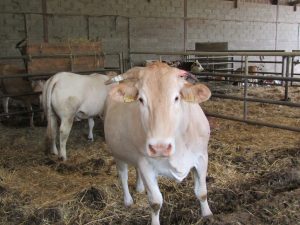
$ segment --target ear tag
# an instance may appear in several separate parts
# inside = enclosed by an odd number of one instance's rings
[[[185,101],[190,102],[195,102],[195,99],[193,94],[191,94],[184,98]]]
[[[129,103],[135,101],[135,98],[132,96],[124,96],[124,98],[123,99],[125,103]]]

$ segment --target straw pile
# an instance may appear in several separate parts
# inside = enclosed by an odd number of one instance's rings
[[[14,126],[10,124],[0,125],[0,153],[0,224],[108,224],[150,224],[149,208],[145,194],[139,194],[135,192],[135,171],[130,167],[129,181],[130,189],[135,201],[134,206],[128,209],[123,206],[123,199],[122,190],[117,177],[116,169],[103,138],[102,124],[98,121],[96,125],[95,142],[91,143],[87,142],[87,122],[75,122],[67,147],[69,162],[62,163],[53,158],[46,157],[43,151],[45,127],[37,127],[33,129],[26,127]],[[300,220],[299,206],[300,186],[300,134],[292,132],[215,119],[218,126],[213,129],[209,146],[208,197],[214,216],[206,219],[201,218],[199,203],[193,193],[193,179],[191,175],[180,184],[164,178],[160,179],[160,187],[164,197],[164,202],[160,217],[162,224],[269,224],[297,224]],[[299,124],[299,111],[284,111],[279,107],[256,104],[250,113],[260,118],[274,120],[291,124],[290,120],[296,121],[293,125]],[[240,108],[235,102],[229,105],[223,101],[209,101],[204,106],[205,110],[215,110],[235,114]],[[273,97],[272,93],[283,94],[276,89],[263,91]],[[253,89],[253,95],[263,94]],[[299,98],[299,91],[295,90],[295,98]],[[271,107],[275,112],[269,113]]]

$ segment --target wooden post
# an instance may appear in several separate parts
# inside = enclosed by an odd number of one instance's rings
[[[239,0],[234,0],[234,8],[238,8],[239,2]]]
[[[43,22],[43,32],[44,42],[48,42],[48,22],[47,7],[47,0],[42,0],[42,6]]]

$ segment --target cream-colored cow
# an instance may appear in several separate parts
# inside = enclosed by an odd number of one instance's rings
[[[135,166],[138,172],[137,191],[143,191],[145,185],[152,212],[152,225],[159,225],[159,214],[163,201],[157,182],[157,176],[165,176],[181,182],[187,176],[192,168],[195,172],[195,195],[199,199],[203,217],[212,214],[207,201],[207,194],[206,181],[208,158],[207,148],[210,134],[209,123],[199,104],[209,99],[211,92],[205,85],[201,84],[192,85],[185,80],[187,73],[162,63],[154,63],[147,67],[136,67],[117,77],[111,81],[127,80],[112,88],[107,99],[107,106],[104,124],[105,136],[109,148],[117,163],[118,172],[122,183],[125,205],[131,205],[133,201],[128,188],[128,181],[127,163]]]
[[[47,81],[43,91],[43,108],[48,121],[47,132],[47,136],[51,143],[51,152],[65,160],[67,159],[66,150],[66,144],[74,119],[88,119],[89,125],[89,134],[88,139],[94,140],[92,130],[94,126],[93,116],[102,115],[108,91],[110,87],[104,84],[109,78],[109,76],[99,74],[85,75],[80,75],[68,72],[61,72],[53,76]],[[57,123],[57,119],[60,119],[61,123],[59,129],[60,139],[59,141],[60,147],[59,153],[56,146],[56,139],[58,126]]]

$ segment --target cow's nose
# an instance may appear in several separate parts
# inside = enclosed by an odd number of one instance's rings
[[[157,157],[162,156],[167,157],[171,155],[172,153],[172,144],[170,143],[166,144],[153,144],[155,145],[149,144],[148,146],[149,150],[148,152],[149,156],[153,157]]]

